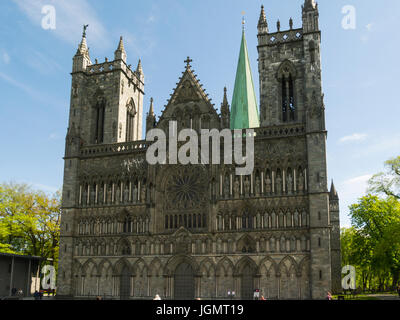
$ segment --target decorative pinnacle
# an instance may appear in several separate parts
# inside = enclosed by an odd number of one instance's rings
[[[307,9],[315,9],[317,5],[314,0],[305,0],[304,8]]]
[[[125,51],[123,42],[123,38],[121,35],[120,38],[119,44],[117,50],[117,51],[121,51],[123,52]]]
[[[246,11],[242,11],[242,28],[243,32],[245,29],[245,22],[246,24],[245,20],[245,16],[244,18],[245,12]]]
[[[281,28],[280,20],[278,20],[277,23],[277,31],[280,32],[280,26]]]
[[[228,105],[227,94],[227,89],[228,88],[224,87],[224,94],[223,101],[223,105]]]
[[[190,59],[189,55],[185,61],[184,61],[186,64],[186,69],[190,69],[191,67],[190,63],[194,60]]]
[[[84,25],[83,28],[83,33],[82,37],[85,38],[86,38],[86,31],[89,26],[90,25]]]
[[[289,21],[290,30],[294,29],[293,28],[293,20],[291,17]]]
[[[141,74],[143,74],[142,64],[141,63],[141,59],[139,59],[136,71]]]
[[[264,10],[264,6],[262,5],[261,4],[261,9],[260,16],[258,24],[260,26],[267,23],[266,19],[266,15]]]
[[[153,103],[153,99],[151,96],[150,103],[150,108],[149,115],[152,115],[153,117],[154,113]]]

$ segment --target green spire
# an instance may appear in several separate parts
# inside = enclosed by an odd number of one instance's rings
[[[241,45],[235,83],[231,108],[231,129],[237,129],[256,128],[260,126],[257,102],[254,87],[248,54],[247,45],[245,37],[244,28],[243,28]]]

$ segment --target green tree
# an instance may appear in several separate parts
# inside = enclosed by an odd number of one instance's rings
[[[369,192],[377,194],[382,194],[393,197],[400,200],[400,156],[396,157],[385,162],[385,166],[386,170],[385,172],[381,172],[375,175],[370,179],[369,184]]]
[[[22,184],[2,184],[0,187],[0,252],[4,252],[38,256],[45,258],[51,258],[56,265],[58,260],[59,236],[59,230],[61,214],[60,205],[60,194],[58,193],[51,197],[42,192],[33,190],[29,186]]]
[[[350,206],[350,212],[352,224],[355,234],[352,240],[355,246],[352,250],[344,254],[351,256],[367,278],[372,274],[378,283],[378,289],[383,290],[388,279],[392,278],[392,287],[399,281],[400,266],[399,262],[400,254],[400,230],[400,204],[398,200],[391,196],[385,199],[381,199],[373,195],[368,195],[359,199],[358,203]],[[352,255],[354,250],[357,250],[356,258]]]

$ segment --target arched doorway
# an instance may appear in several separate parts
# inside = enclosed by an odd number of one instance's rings
[[[241,299],[244,300],[253,300],[254,296],[254,272],[253,267],[252,269],[250,265],[246,265],[243,269],[242,271],[241,282]]]
[[[130,296],[131,287],[130,282],[130,276],[131,278],[130,272],[127,266],[124,266],[124,267],[122,270],[120,278],[120,299],[123,300],[128,300]]]
[[[174,275],[174,299],[179,300],[193,300],[195,297],[195,286],[194,273],[193,269],[191,265],[187,263],[181,263],[176,269]]]

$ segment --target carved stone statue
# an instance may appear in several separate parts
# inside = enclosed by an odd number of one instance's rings
[[[124,202],[128,202],[129,200],[129,186],[127,189],[127,186],[124,190],[124,198],[123,200]]]
[[[117,186],[116,190],[115,201],[116,203],[120,203],[121,191],[120,186]]]
[[[90,204],[95,204],[95,199],[96,201],[95,194],[95,190],[93,187],[90,192]]]
[[[104,201],[104,190],[102,185],[99,185],[98,192],[98,203],[102,204]]]
[[[108,203],[108,204],[112,203],[112,188],[111,184],[108,188],[107,193],[106,203]]]
[[[235,178],[234,185],[234,195],[237,199],[240,195],[240,183],[239,179]]]
[[[299,192],[303,192],[304,190],[304,177],[302,172],[300,172],[298,179],[298,188],[297,188]]]
[[[288,174],[287,181],[287,190],[288,194],[291,194],[293,190],[293,179],[291,174]]]
[[[244,185],[245,192],[243,193],[247,196],[248,196],[250,192],[250,182],[248,178],[245,178]]]
[[[258,196],[260,195],[261,191],[261,185],[259,176],[256,177],[255,190],[255,195]]]
[[[278,175],[276,179],[276,187],[275,192],[276,190],[276,194],[281,194],[282,192],[282,179],[280,175]]]
[[[224,194],[225,198],[229,198],[230,196],[230,181],[229,176],[227,176],[225,177],[224,186]]]
[[[141,184],[140,190],[141,192],[141,197],[140,199],[142,203],[143,201],[143,204],[146,200],[146,186],[145,184]]]
[[[269,176],[267,174],[265,181],[265,190],[264,190],[266,194],[270,194],[272,190],[271,187],[271,180]]]

